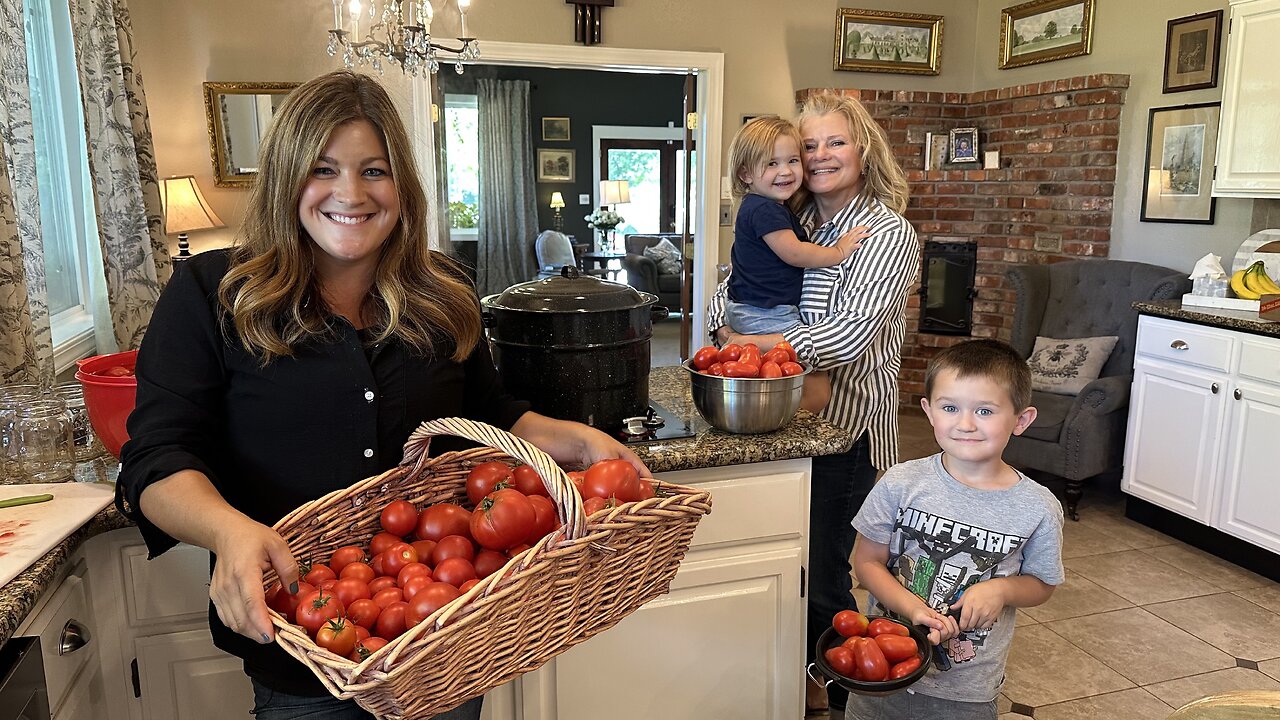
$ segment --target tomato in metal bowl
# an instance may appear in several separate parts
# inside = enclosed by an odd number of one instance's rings
[[[843,644],[848,638],[843,637],[832,627],[827,628],[818,640],[816,647],[815,664],[819,672],[849,692],[863,695],[880,696],[892,694],[905,689],[923,677],[928,671],[932,663],[933,647],[929,642],[925,630],[918,626],[909,625],[890,619],[892,621],[907,628],[911,637],[916,643],[918,656],[922,659],[919,667],[910,673],[900,678],[877,682],[860,680],[841,674],[832,668],[826,657],[827,651]],[[870,621],[880,616],[867,616]]]

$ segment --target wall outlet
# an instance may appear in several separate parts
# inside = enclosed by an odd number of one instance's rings
[[[726,227],[732,226],[733,222],[732,217],[732,201],[725,200],[720,202],[719,221],[719,226]]]
[[[578,203],[583,206],[591,204],[591,198],[589,194],[579,194],[578,199]]]

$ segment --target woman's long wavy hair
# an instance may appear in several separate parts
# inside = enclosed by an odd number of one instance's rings
[[[862,176],[864,180],[861,195],[873,197],[900,214],[905,212],[909,195],[909,187],[904,173],[894,155],[885,132],[857,99],[828,92],[821,92],[806,98],[799,116],[798,124],[802,126],[806,120],[820,116],[835,113],[844,117],[848,125],[852,142],[862,150]]]
[[[361,311],[378,343],[394,335],[422,355],[446,349],[454,361],[464,361],[479,340],[481,328],[477,298],[457,264],[427,248],[426,201],[405,127],[385,90],[373,78],[348,71],[337,71],[313,79],[293,90],[278,110],[260,148],[258,178],[249,196],[246,216],[231,254],[230,269],[218,288],[219,302],[231,317],[245,349],[260,356],[264,365],[276,357],[291,356],[302,342],[331,334],[331,311],[323,299],[315,269],[316,246],[301,225],[298,211],[301,194],[315,164],[336,128],[355,121],[367,120],[379,133],[386,148],[400,203],[399,221],[381,247],[373,285]]]

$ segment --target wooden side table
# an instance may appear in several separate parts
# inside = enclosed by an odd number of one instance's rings
[[[583,252],[584,273],[595,274],[606,273],[610,280],[616,280],[618,273],[622,271],[621,260],[627,253],[604,251]]]

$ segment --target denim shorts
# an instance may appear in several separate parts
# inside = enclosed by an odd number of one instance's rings
[[[866,696],[850,693],[846,705],[845,720],[997,720],[997,705],[995,700],[988,702],[965,702],[944,699],[907,691],[903,691],[885,696]]]
[[[374,720],[374,716],[352,701],[342,701],[330,695],[316,696],[297,696],[275,691],[253,679],[254,707],[251,713],[259,720]],[[483,699],[483,695],[472,699],[454,709],[435,716],[432,720],[478,720]]]
[[[781,305],[770,308],[762,308],[743,303],[729,301],[726,306],[726,320],[731,329],[737,334],[754,335],[782,333],[802,323],[798,307],[794,305]]]

